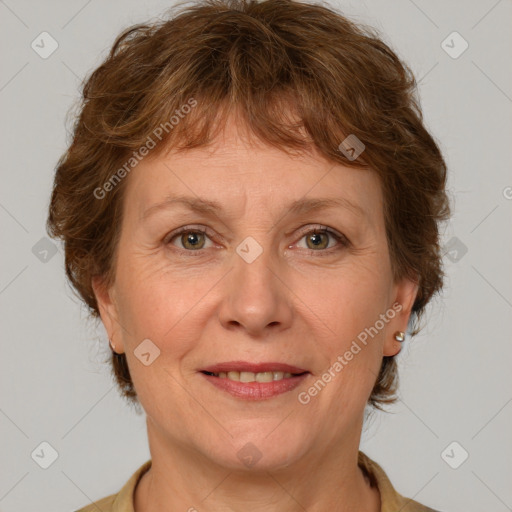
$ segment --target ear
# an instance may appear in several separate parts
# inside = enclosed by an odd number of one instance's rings
[[[108,288],[105,283],[105,280],[101,277],[94,277],[92,280],[92,286],[97,302],[102,322],[109,338],[114,346],[117,353],[121,353],[124,352],[122,331],[119,321],[119,314],[114,291],[112,287]]]
[[[394,334],[398,331],[406,332],[412,310],[419,288],[418,282],[407,278],[402,278],[394,287],[393,300],[390,307],[396,312],[395,316],[390,320],[386,334],[386,339],[384,340],[383,351],[383,356],[395,356],[401,349],[401,343],[395,339]]]

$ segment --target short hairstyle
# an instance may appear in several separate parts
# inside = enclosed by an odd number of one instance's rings
[[[66,275],[95,318],[100,315],[92,286],[92,278],[100,275],[108,286],[114,282],[117,244],[121,225],[125,177],[145,153],[154,158],[164,149],[180,151],[205,146],[214,140],[231,112],[248,133],[267,144],[288,152],[316,150],[329,161],[352,167],[369,168],[378,174],[383,192],[386,233],[394,280],[408,277],[420,285],[410,320],[411,335],[420,331],[418,322],[428,302],[442,287],[444,277],[439,240],[439,223],[449,217],[450,209],[446,189],[446,164],[437,144],[424,126],[413,74],[373,28],[354,23],[330,7],[290,0],[203,0],[187,6],[177,4],[164,19],[129,27],[118,36],[103,63],[85,80],[71,143],[57,164],[47,226],[49,234],[64,241]],[[385,356],[368,403],[378,408],[396,400],[397,372],[395,357]],[[129,402],[138,403],[125,355],[112,354],[113,372],[121,393]],[[356,160],[340,145],[350,134],[364,143],[364,151]]]

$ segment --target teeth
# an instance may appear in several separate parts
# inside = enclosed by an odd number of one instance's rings
[[[234,381],[247,382],[268,382],[281,380],[284,378],[291,378],[292,374],[288,372],[282,372],[278,371],[272,372],[261,372],[257,373],[249,372],[242,371],[242,372],[235,371],[226,372],[214,373],[214,375],[220,378],[227,378]]]
[[[255,374],[255,378],[254,380],[258,382],[270,382],[274,380],[281,380],[279,379],[274,379],[274,376],[273,372],[260,372],[262,373],[257,373]]]

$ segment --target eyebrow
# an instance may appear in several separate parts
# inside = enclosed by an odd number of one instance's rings
[[[183,206],[197,213],[209,215],[216,215],[222,212],[223,208],[220,203],[210,200],[197,197],[183,196],[168,196],[162,201],[151,206],[144,211],[141,216],[141,220],[145,220],[150,216],[159,211],[170,209],[176,206]],[[349,210],[359,216],[367,216],[362,207],[343,197],[337,198],[304,198],[296,200],[288,204],[285,209],[286,214],[292,214],[299,215],[332,208],[341,207]]]

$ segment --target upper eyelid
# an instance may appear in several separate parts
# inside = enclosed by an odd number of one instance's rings
[[[340,243],[350,244],[350,240],[343,234],[334,229],[324,225],[318,224],[312,226],[303,226],[299,228],[300,234],[299,240],[308,234],[316,231],[322,233],[326,233],[338,239]],[[211,239],[213,232],[211,229],[204,226],[192,225],[190,226],[184,226],[173,231],[164,237],[164,242],[168,244],[175,238],[180,235],[187,232],[200,232],[206,235]]]
[[[189,232],[200,232],[205,234],[209,236],[213,233],[213,231],[203,226],[197,227],[199,226],[183,226],[185,227],[178,228],[169,233],[164,236],[164,242],[168,243],[174,238],[184,233]]]

